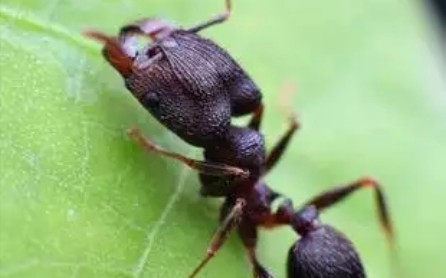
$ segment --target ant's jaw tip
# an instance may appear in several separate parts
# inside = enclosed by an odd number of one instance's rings
[[[89,30],[85,30],[81,32],[82,35],[86,37],[94,40],[100,42],[105,43],[106,39],[108,36],[98,31],[91,29]]]

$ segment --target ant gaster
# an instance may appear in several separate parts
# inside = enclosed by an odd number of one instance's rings
[[[329,277],[334,278],[348,277],[357,278],[365,277],[363,266],[352,244],[344,235],[333,228],[320,222],[318,213],[343,200],[358,189],[370,187],[374,189],[381,223],[391,240],[392,228],[383,194],[378,183],[373,179],[365,178],[320,194],[296,210],[291,200],[276,192],[266,185],[263,178],[279,161],[299,126],[298,122],[293,118],[288,129],[270,153],[266,155],[263,137],[259,130],[263,114],[260,92],[249,77],[225,51],[212,42],[199,36],[197,32],[227,19],[230,13],[230,1],[226,0],[226,11],[222,15],[190,29],[178,29],[159,19],[149,19],[138,21],[122,28],[117,39],[92,30],[86,34],[105,43],[103,54],[108,61],[122,76],[128,89],[160,122],[188,143],[204,149],[204,161],[197,160],[166,150],[143,135],[135,128],[129,131],[129,135],[145,149],[177,160],[200,172],[201,195],[211,197],[224,197],[220,218],[221,224],[212,241],[205,257],[189,277],[194,277],[215,255],[224,243],[232,229],[236,229],[248,253],[255,277],[273,277],[259,261],[255,252],[259,227],[270,228],[285,225],[292,227],[301,238],[289,250],[287,268],[288,277],[295,278]],[[248,125],[244,127],[231,125],[231,116],[237,116],[254,113]],[[136,49],[137,35],[149,36],[154,42],[141,50]],[[273,202],[281,201],[277,211],[272,208]]]

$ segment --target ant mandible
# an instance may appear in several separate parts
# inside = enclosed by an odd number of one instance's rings
[[[343,200],[358,189],[371,188],[375,190],[377,206],[381,223],[390,241],[393,236],[392,227],[384,197],[379,185],[374,179],[365,178],[320,194],[304,204],[300,209],[295,210],[291,200],[272,190],[264,181],[264,177],[279,161],[299,126],[299,122],[294,117],[286,132],[267,156],[263,137],[259,130],[263,114],[260,91],[250,78],[228,53],[211,41],[200,37],[197,33],[205,28],[225,21],[230,15],[230,0],[226,0],[226,12],[189,30],[176,28],[161,20],[154,18],[139,21],[121,28],[118,39],[92,30],[86,34],[106,44],[102,52],[106,59],[124,78],[126,86],[140,102],[155,118],[185,141],[204,150],[204,161],[194,159],[166,150],[146,137],[136,128],[130,130],[129,135],[145,149],[177,160],[200,172],[201,195],[208,197],[224,197],[220,215],[221,224],[212,241],[205,257],[189,277],[195,277],[199,272],[215,255],[224,243],[232,229],[236,229],[248,253],[255,277],[265,278],[273,277],[258,260],[255,252],[259,227],[271,228],[283,225],[290,225],[301,237],[289,250],[287,268],[288,278],[330,277],[334,278],[349,277],[356,278],[365,277],[361,261],[351,242],[342,234],[330,226],[321,224],[318,216],[320,212]],[[231,116],[239,116],[253,113],[252,119],[247,126],[242,127],[231,125]],[[136,48],[139,35],[150,37],[154,42],[141,50]],[[281,205],[274,211],[271,204],[281,200]]]

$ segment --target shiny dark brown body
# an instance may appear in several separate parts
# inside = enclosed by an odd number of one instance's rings
[[[227,52],[211,41],[200,37],[196,32],[227,19],[230,11],[230,1],[226,0],[227,9],[225,13],[193,28],[187,29],[178,29],[158,19],[148,19],[139,21],[122,28],[118,37],[110,37],[99,32],[90,32],[86,34],[106,44],[102,53],[108,61],[123,77],[127,88],[156,119],[181,138],[190,144],[204,149],[204,161],[196,160],[164,149],[143,135],[135,127],[128,134],[145,149],[177,160],[200,172],[201,195],[208,197],[224,197],[224,202],[221,209],[221,225],[214,238],[205,258],[189,277],[194,277],[221,247],[232,229],[236,229],[249,255],[255,277],[273,277],[257,259],[255,250],[259,227],[270,228],[282,225],[290,225],[302,238],[290,249],[288,257],[288,277],[350,277],[361,278],[365,276],[361,262],[353,246],[345,236],[328,226],[321,224],[318,217],[319,212],[342,200],[358,189],[370,187],[375,190],[381,223],[391,237],[392,231],[383,195],[377,182],[372,179],[364,178],[321,194],[304,204],[301,209],[295,210],[291,200],[274,191],[264,183],[263,179],[280,159],[300,124],[293,117],[287,130],[268,155],[265,150],[264,139],[259,130],[263,114],[263,108],[260,91],[249,76]],[[252,114],[252,119],[246,127],[231,125],[231,117]],[[136,36],[148,36],[154,41],[143,49],[136,49]],[[323,250],[324,254],[332,259],[320,260],[311,254]],[[274,201],[281,202],[277,210],[271,209]]]

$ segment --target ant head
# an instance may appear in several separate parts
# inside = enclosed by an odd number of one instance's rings
[[[309,233],[310,232],[315,230],[320,227],[319,216],[319,214],[315,206],[307,206],[300,210],[295,213],[291,221],[291,224],[293,228],[299,235],[303,236]]]

